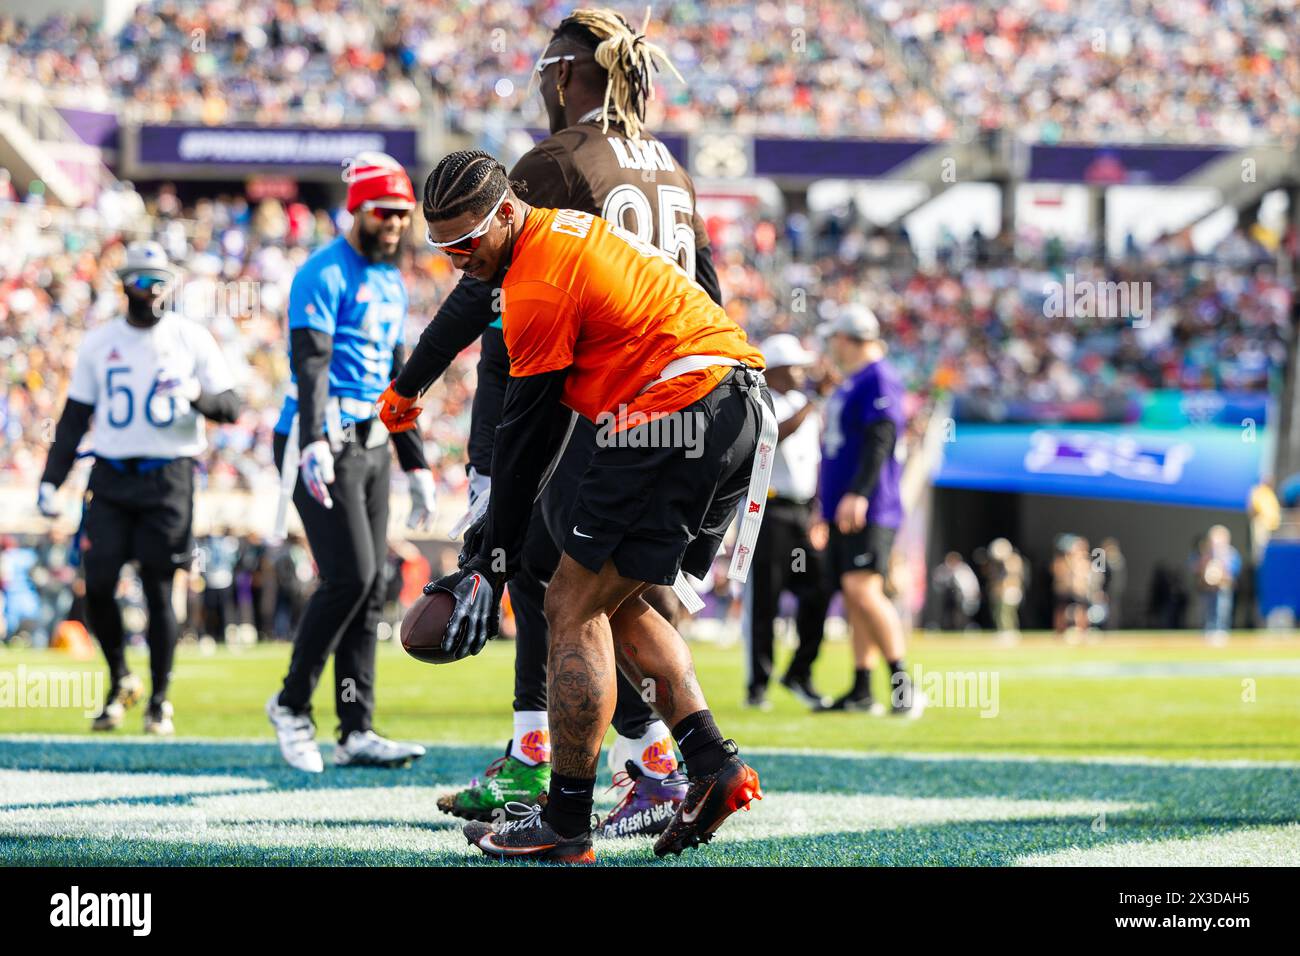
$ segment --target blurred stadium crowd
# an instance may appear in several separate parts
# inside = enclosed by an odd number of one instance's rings
[[[1300,131],[1300,70],[1292,0],[937,0],[815,0],[803,3],[722,0],[656,4],[650,33],[690,83],[662,74],[646,125],[658,131],[722,127],[742,133],[940,138],[1003,128],[1031,141],[1295,142]],[[922,264],[904,231],[877,229],[852,205],[825,217],[744,215],[707,223],[727,310],[754,340],[789,330],[816,348],[813,328],[847,302],[863,302],[877,313],[918,408],[940,393],[1058,403],[1156,388],[1263,390],[1276,387],[1284,365],[1293,287],[1274,270],[1275,252],[1238,230],[1209,254],[1194,253],[1188,233],[1169,236],[1105,264],[1089,249],[1015,236],[949,238]],[[22,22],[0,17],[0,85],[38,84],[57,102],[157,121],[344,124],[421,122],[435,103],[453,129],[471,133],[546,122],[531,83],[535,58],[572,2],[552,0],[144,0],[114,33],[62,13]],[[200,488],[260,492],[275,489],[270,435],[288,373],[283,315],[292,276],[311,251],[346,227],[346,212],[297,202],[223,194],[183,202],[174,187],[113,185],[85,210],[51,209],[37,190],[21,196],[0,168],[0,436],[0,484],[35,489],[84,330],[119,310],[116,270],[127,238],[156,237],[185,271],[181,310],[210,326],[237,375],[246,410],[236,424],[210,430],[213,449],[200,463]],[[194,578],[193,633],[223,635],[231,621],[262,636],[283,634],[300,597],[293,544],[273,552],[237,528],[200,544],[209,561]],[[6,627],[45,628],[68,613],[66,540],[5,538],[0,556]],[[461,493],[477,348],[471,348],[425,398],[425,446],[443,492]],[[1016,551],[1006,542],[968,566],[935,569],[952,622],[974,615],[1001,631],[1011,627],[1008,594],[1025,590]],[[1044,289],[1068,270],[1079,281],[1151,283],[1151,309],[1145,319],[1047,316]],[[446,259],[421,246],[417,227],[402,264],[411,298],[409,341],[413,341],[456,280]],[[610,0],[639,27],[645,4]],[[1070,544],[1051,578],[1068,582]],[[1070,594],[1106,592],[1095,582]],[[722,586],[718,607],[735,604]],[[1186,574],[1174,568],[1170,593]]]
[[[688,130],[715,125],[746,133],[944,138],[979,129],[1005,128],[1033,141],[1295,142],[1300,127],[1300,68],[1292,0],[938,0],[811,0],[799,4],[756,0],[719,0],[706,4],[672,2],[656,5],[650,32],[690,82],[661,75],[649,127]],[[60,13],[35,22],[0,21],[0,82],[34,81],[88,109],[130,107],[141,119],[273,123],[309,113],[313,123],[412,122],[437,98],[454,128],[473,128],[501,112],[544,127],[540,104],[530,91],[533,64],[551,29],[574,4],[557,0],[459,0],[146,0],[115,34]],[[639,26],[646,7],[630,0],[610,0]]]
[[[1046,317],[1045,288],[1062,277],[1061,255],[1049,248],[1012,249],[976,238],[943,247],[934,266],[917,266],[904,234],[883,234],[852,215],[830,218],[814,228],[800,213],[785,219],[710,223],[726,308],[756,341],[781,330],[806,336],[844,303],[860,301],[875,309],[887,331],[893,357],[915,395],[956,392],[979,397],[1064,401],[1156,387],[1264,390],[1282,373],[1291,288],[1270,266],[1268,251],[1235,234],[1208,258],[1180,252],[1175,239],[1109,265],[1074,259],[1069,269],[1079,279],[1152,281],[1152,314],[1140,326],[1122,317]],[[113,272],[123,251],[122,230],[157,237],[187,274],[177,299],[183,312],[211,327],[237,374],[247,409],[235,425],[212,429],[214,451],[202,462],[201,488],[264,491],[275,486],[270,435],[288,373],[283,315],[293,273],[313,248],[336,235],[346,213],[268,199],[255,204],[240,196],[215,196],[184,207],[169,185],[145,198],[126,186],[103,194],[97,207],[73,211],[48,208],[35,196],[0,203],[0,223],[13,240],[0,249],[0,343],[6,374],[0,402],[0,482],[36,485],[84,330],[116,312],[121,294]],[[478,349],[471,347],[429,393],[423,425],[430,460],[444,491],[464,489],[465,443]],[[411,298],[408,340],[413,342],[455,281],[447,259],[411,242],[403,266]]]

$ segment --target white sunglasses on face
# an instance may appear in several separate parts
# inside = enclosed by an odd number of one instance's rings
[[[449,254],[469,255],[478,247],[480,238],[489,230],[492,221],[510,191],[508,185],[493,208],[474,230],[456,239],[444,242],[438,242],[433,239],[430,225],[427,231],[427,241],[431,247],[445,251]],[[458,248],[463,243],[470,243],[466,248]]]
[[[542,58],[537,62],[536,71],[537,75],[541,74],[547,66],[560,61],[571,61],[576,60],[577,55],[560,55]]]

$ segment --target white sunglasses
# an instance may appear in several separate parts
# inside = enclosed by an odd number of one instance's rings
[[[446,251],[450,254],[469,255],[477,248],[479,239],[489,230],[492,220],[500,208],[509,192],[508,185],[493,208],[474,230],[456,239],[444,242],[438,242],[433,239],[430,225],[427,231],[427,242],[434,248]],[[466,242],[472,243],[467,249],[455,248]]]
[[[536,68],[536,72],[539,76],[543,72],[545,68],[554,63],[562,61],[572,61],[577,59],[577,55],[560,55],[539,59]]]

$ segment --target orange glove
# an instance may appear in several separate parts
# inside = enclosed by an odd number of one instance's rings
[[[422,408],[415,404],[416,399],[404,397],[398,394],[391,383],[377,401],[378,416],[390,432],[401,432],[415,428]]]

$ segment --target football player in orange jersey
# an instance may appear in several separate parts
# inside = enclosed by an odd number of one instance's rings
[[[524,198],[532,205],[592,212],[623,226],[672,255],[719,304],[722,300],[706,228],[696,208],[694,183],[686,169],[646,127],[646,109],[656,69],[674,71],[664,52],[647,39],[648,20],[637,30],[615,10],[580,7],[561,20],[538,60],[534,72],[552,133],[520,158],[507,175],[528,185]],[[533,805],[549,786],[550,744],[546,697],[548,632],[544,611],[545,588],[558,564],[577,484],[596,445],[596,423],[579,418],[562,457],[535,508],[518,573],[509,580],[509,596],[516,622],[512,736],[506,751],[466,788],[439,796],[438,808],[468,820],[494,821],[509,801]],[[471,514],[485,513],[495,432],[500,420],[510,369],[496,290],[492,284],[463,276],[426,327],[381,403],[380,417],[395,431],[416,426],[419,398],[468,344],[479,340],[480,350],[468,440]],[[624,792],[596,830],[599,837],[657,836],[667,826],[686,792],[687,782],[678,765],[669,727],[655,714],[637,687],[620,677],[613,724],[617,735],[608,751],[614,785]],[[681,614],[682,603],[669,587],[653,587],[642,596],[671,622]]]
[[[647,690],[682,751],[690,783],[684,800],[654,848],[658,856],[707,842],[726,817],[760,795],[758,775],[720,733],[696,680],[689,650],[678,632],[641,598],[648,586],[673,583],[681,571],[703,578],[739,505],[743,515],[732,574],[743,580],[765,502],[776,428],[761,371],[764,360],[743,333],[674,260],[636,236],[589,213],[530,207],[515,193],[500,162],[482,151],[461,151],[445,157],[426,182],[423,205],[430,241],[469,276],[500,283],[511,374],[493,453],[493,490],[486,529],[459,571],[436,583],[457,596],[444,649],[464,655],[477,653],[496,630],[497,606],[504,582],[516,570],[531,511],[548,464],[562,448],[575,413],[600,425],[598,446],[581,480],[560,564],[547,590],[545,609],[550,631],[548,690],[553,769],[547,800],[496,826],[474,822],[464,828],[469,841],[489,855],[573,862],[593,861],[590,820],[600,744],[615,707],[616,667]]]

